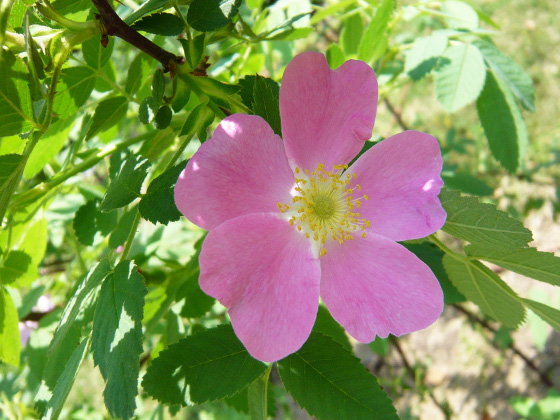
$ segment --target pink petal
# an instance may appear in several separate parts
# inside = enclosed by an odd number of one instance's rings
[[[225,118],[215,130],[213,138],[204,143],[190,160],[178,179],[175,189],[175,201],[178,208],[190,221],[203,228],[209,230],[230,219],[249,213],[278,211],[277,202],[291,203],[290,191],[294,183],[294,176],[286,158],[281,140],[261,117],[241,114],[236,114]]]
[[[204,292],[216,298],[229,309],[229,313],[234,330],[251,355],[257,359],[268,362],[276,361],[298,350],[308,338],[316,317],[319,297],[320,267],[318,260],[313,258],[309,240],[285,221],[272,214],[259,213],[242,216],[228,221],[209,232],[200,253],[200,286]]]
[[[305,169],[315,169],[319,163],[323,163],[328,170],[335,164],[347,164],[352,160],[371,136],[376,114],[378,92],[376,76],[372,69],[363,61],[349,60],[334,71],[330,69],[323,54],[312,52],[308,52],[299,55],[292,60],[285,70],[280,91],[280,109],[283,135],[287,155],[293,165]]]
[[[359,192],[369,196],[369,200],[361,200],[362,205],[359,209],[361,216],[371,221],[371,231],[397,241],[421,238],[431,234],[442,227],[446,219],[446,214],[437,197],[443,184],[440,175],[442,164],[441,152],[437,140],[428,134],[415,131],[406,131],[382,141],[374,146],[357,160],[348,171],[358,175],[351,185],[360,184],[362,188]]]
[[[391,334],[398,336],[425,328],[437,320],[443,309],[443,294],[438,281],[429,268],[412,253],[402,246],[380,235],[370,234],[365,238],[358,238],[339,244],[333,241],[327,249],[327,254],[321,258],[322,279],[321,284],[321,296],[332,316],[346,329],[348,333],[361,342],[370,342],[377,336],[384,338]]]

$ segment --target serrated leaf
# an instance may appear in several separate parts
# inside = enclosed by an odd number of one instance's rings
[[[352,350],[352,347],[350,343],[343,327],[339,324],[334,319],[330,314],[327,308],[322,304],[320,304],[318,309],[317,316],[315,323],[313,327],[313,331],[327,335],[335,341],[343,345],[347,350]]]
[[[151,88],[152,90],[152,96],[154,100],[158,103],[162,101],[165,89],[165,79],[162,69],[157,69],[153,76]]]
[[[54,100],[53,108],[55,113],[61,116],[69,115],[77,111],[87,100],[90,96],[95,86],[97,77],[94,70],[85,66],[72,67],[64,68],[61,73],[60,79],[57,85],[57,91]]]
[[[458,190],[465,193],[478,196],[490,196],[495,191],[482,180],[468,173],[454,170],[440,174],[447,188]]]
[[[467,255],[493,263],[507,269],[531,278],[551,284],[556,286],[560,286],[560,257],[556,257],[553,253],[541,252],[534,248],[523,248],[512,250],[505,250],[479,246],[470,245],[465,248]]]
[[[442,229],[446,232],[473,244],[505,250],[526,247],[532,240],[532,232],[524,227],[522,223],[499,210],[493,205],[479,202],[476,197],[463,196],[457,191],[442,190],[439,197],[442,205],[447,213],[447,220]]]
[[[94,113],[91,125],[86,135],[86,141],[92,138],[99,133],[106,131],[122,120],[126,115],[128,104],[127,98],[120,96],[104,99],[97,106]]]
[[[382,39],[385,35],[387,28],[394,6],[394,0],[382,0],[377,9],[375,15],[362,36],[360,42],[358,49],[358,59],[369,63],[374,57],[377,49],[380,44]]]
[[[412,48],[405,52],[405,70],[414,81],[419,80],[431,72],[439,63],[448,43],[448,38],[443,34],[439,33],[435,33],[430,36],[418,38],[414,41]]]
[[[81,243],[85,245],[92,245],[94,240],[95,234],[97,231],[95,224],[95,219],[97,211],[95,200],[90,200],[79,208],[74,217],[73,222],[73,226],[76,236]]]
[[[144,98],[141,103],[139,107],[139,120],[144,124],[148,124],[153,120],[158,109],[158,105],[152,96],[147,96],[149,97]]]
[[[92,336],[92,350],[95,364],[99,367],[106,384],[104,395],[105,405],[112,416],[124,419],[131,418],[136,407],[135,398],[138,392],[139,356],[142,351],[142,324],[144,299],[147,292],[143,279],[132,261],[121,261],[107,277],[101,286],[95,311]]]
[[[11,250],[5,257],[0,268],[0,284],[8,285],[16,281],[20,282],[30,275],[32,275],[31,271],[33,266],[31,258],[29,255],[22,251],[16,250]],[[35,268],[35,274],[37,274],[36,266]]]
[[[281,128],[279,104],[279,85],[270,79],[266,79],[261,76],[257,76],[253,88],[253,112],[257,115],[262,117],[270,126],[277,135],[281,136]]]
[[[432,244],[425,242],[424,243],[418,244],[413,243],[411,244],[405,243],[406,248],[412,252],[431,269],[438,280],[444,293],[444,300],[445,304],[450,304],[464,302],[466,299],[456,288],[450,281],[448,276],[443,266],[443,259],[444,253],[438,248]]]
[[[441,66],[435,73],[435,85],[437,98],[440,103],[447,112],[451,113],[474,101],[479,95],[484,85],[486,71],[483,58],[480,52],[475,46],[468,44],[460,44],[448,47],[443,56],[443,57],[450,61],[445,65]]]
[[[64,120],[60,119],[52,124],[36,145],[28,159],[24,171],[23,175],[25,179],[30,179],[42,170],[46,164],[50,162],[60,151],[68,139],[70,132],[76,119],[72,116]]]
[[[183,48],[187,66],[191,70],[196,68],[200,62],[203,56],[205,49],[205,35],[204,33],[197,36],[190,40],[180,39],[179,40],[181,43]]]
[[[140,197],[140,191],[148,170],[151,165],[149,161],[139,156],[131,156],[122,162],[121,166],[117,175],[111,182],[98,209],[103,212],[109,212],[121,207],[123,207],[130,203],[135,199]]]
[[[16,366],[19,366],[20,362],[20,352],[21,348],[20,339],[20,335],[18,325],[19,318],[13,301],[9,293],[0,285],[0,361]]]
[[[534,89],[532,80],[523,69],[514,61],[499,50],[495,45],[488,41],[482,40],[478,40],[473,43],[481,52],[488,65],[495,74],[501,79],[506,82],[508,86],[514,94],[520,101],[525,109],[534,112]]]
[[[202,32],[212,31],[220,28],[230,23],[233,17],[238,13],[238,9],[241,3],[241,0],[195,0],[190,4],[187,16],[187,22],[195,29]]]
[[[524,304],[542,319],[556,330],[560,332],[560,310],[551,307],[542,303],[527,299],[523,299]]]
[[[156,13],[144,17],[133,24],[131,28],[141,31],[164,36],[176,36],[180,34],[184,31],[184,23],[178,16],[168,13]]]
[[[7,185],[12,181],[13,177],[17,175],[18,169],[23,159],[22,155],[16,154],[9,154],[0,156],[0,192],[2,192],[6,185]]]
[[[111,234],[109,238],[109,247],[113,249],[119,248],[117,246],[123,245],[130,233],[135,218],[138,211],[138,206],[135,206],[127,212],[122,215],[118,222],[116,227]]]
[[[474,30],[478,28],[478,15],[474,9],[471,6],[464,2],[455,0],[447,0],[442,5],[442,13],[446,14],[446,19],[449,27],[457,29],[467,29]]]
[[[52,398],[50,398],[46,406],[42,419],[48,420],[57,419],[76,378],[78,372],[87,352],[89,343],[89,337],[86,337],[74,351],[68,362],[65,366],[52,392]]]
[[[270,367],[262,377],[258,378],[249,385],[248,390],[248,403],[249,413],[251,420],[267,420],[268,414],[267,393],[270,369]]]
[[[171,5],[171,0],[148,0],[143,2],[141,6],[128,16],[124,20],[126,24],[130,25],[143,16],[151,12],[161,9],[168,9]]]
[[[186,120],[180,132],[180,136],[192,136],[196,134],[201,142],[205,141],[207,137],[207,129],[213,121],[215,116],[214,112],[208,107],[206,103],[201,103],[192,110]]]
[[[223,401],[229,406],[233,408],[238,412],[242,413],[249,414],[249,397],[248,393],[250,385],[247,387],[230,397],[225,398]],[[273,390],[273,387],[269,385],[267,388],[267,415],[272,418],[274,418],[276,414],[276,409],[275,398]],[[255,381],[261,380],[261,378],[257,378]]]
[[[114,41],[113,37],[110,37],[106,48],[101,45],[100,39],[98,36],[90,39],[82,43],[82,53],[85,60],[88,65],[94,69],[101,69],[109,60],[111,56],[114,46]]]
[[[286,389],[301,407],[305,409],[310,415],[322,420],[360,419],[385,420],[399,420],[396,411],[387,395],[379,385],[375,377],[367,371],[358,358],[340,344],[320,333],[312,332],[308,340],[299,351],[279,361],[278,366],[279,372]]]
[[[330,44],[326,52],[327,61],[331,69],[335,69],[341,66],[346,60],[344,53],[338,44]]]
[[[106,259],[102,259],[99,263],[94,266],[83,278],[64,309],[61,319],[56,329],[52,340],[49,347],[48,353],[50,356],[63,341],[65,337],[73,326],[80,312],[84,310],[83,306],[85,301],[89,298],[91,294],[111,271],[110,262]]]
[[[484,88],[477,101],[477,111],[490,147],[492,154],[509,172],[513,173],[519,165],[522,155],[526,149],[528,142],[527,131],[523,117],[511,93],[505,83],[495,77],[490,70],[486,77]]]
[[[263,374],[266,369],[265,364],[251,357],[243,345],[238,339],[230,325],[221,325],[216,328],[210,329],[182,339],[162,352],[153,361],[142,381],[143,388],[148,394],[162,403],[186,405],[188,400],[198,404],[223,398],[237,393]]]
[[[28,79],[28,70],[22,60],[16,58],[12,52],[6,49],[0,49],[0,137],[15,135],[28,131],[33,127],[34,115],[31,96]]]
[[[456,288],[468,299],[479,306],[482,311],[488,316],[500,322],[505,326],[515,328],[525,320],[525,309],[516,293],[496,274],[487,267],[474,260],[468,260],[460,261],[446,254],[443,259],[443,263],[451,281]]]
[[[171,100],[171,105],[174,113],[178,113],[180,111],[186,106],[189,101],[191,92],[190,88],[185,84],[183,80],[179,78],[175,78],[174,83],[175,81],[173,96]]]
[[[158,109],[154,118],[154,124],[155,128],[159,130],[163,130],[168,127],[171,122],[173,114],[170,106],[164,105]]]
[[[158,222],[166,225],[170,222],[180,220],[181,214],[175,205],[174,194],[174,186],[180,174],[186,165],[187,161],[183,161],[169,169],[160,175],[151,182],[145,194],[142,198],[139,205],[139,210],[143,218],[155,224]]]

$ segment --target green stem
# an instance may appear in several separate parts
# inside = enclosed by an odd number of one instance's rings
[[[136,234],[141,217],[140,212],[138,211],[133,222],[133,224],[131,230],[127,239],[119,261],[121,262],[127,259],[130,252],[135,235]]]
[[[57,186],[61,184],[70,178],[94,166],[105,157],[111,154],[124,149],[134,144],[142,141],[151,137],[153,133],[149,132],[130,139],[124,142],[108,146],[94,155],[88,158],[68,171],[52,178],[28,191],[17,196],[16,197],[13,202],[14,207],[22,207],[36,200]]]
[[[59,13],[52,7],[48,1],[44,5],[40,2],[36,2],[35,6],[40,13],[47,18],[56,22],[70,30],[77,31],[83,30],[89,28],[91,25],[91,21],[83,22],[78,22],[67,18]]]
[[[165,170],[167,170],[171,168],[176,162],[180,157],[187,146],[194,136],[194,134],[190,134],[192,135],[186,137],[182,142],[179,147],[175,152],[172,157],[170,161],[167,165]]]
[[[267,390],[269,381],[269,377],[272,366],[271,364],[262,376],[256,380],[250,385],[248,390],[249,408],[249,412],[251,420],[267,420],[267,408],[268,404],[267,397]]]
[[[468,257],[457,253],[452,250],[448,247],[433,234],[428,237],[428,238],[446,254],[455,259],[464,263],[468,261],[469,259]]]
[[[211,108],[218,117],[222,119],[226,117],[226,114],[214,103],[210,100],[208,95],[199,87],[197,83],[195,83],[189,75],[185,74],[180,74],[179,76],[187,86],[192,91],[196,94],[200,101],[200,102],[204,102],[208,100],[207,106]]]

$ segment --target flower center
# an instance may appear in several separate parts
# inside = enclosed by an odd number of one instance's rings
[[[346,240],[353,240],[356,233],[361,233],[362,238],[366,237],[365,228],[369,228],[372,223],[353,210],[360,207],[362,199],[369,200],[368,196],[364,194],[358,198],[354,198],[356,190],[360,192],[361,186],[357,183],[353,188],[349,188],[352,178],[357,179],[357,174],[343,173],[349,165],[334,165],[335,172],[324,171],[324,165],[320,163],[316,170],[312,171],[295,168],[296,175],[295,179],[294,196],[290,205],[278,203],[279,210],[287,216],[290,224],[294,226],[308,238],[312,238],[318,246],[320,257],[327,253],[324,244],[329,240],[333,240],[342,244]]]

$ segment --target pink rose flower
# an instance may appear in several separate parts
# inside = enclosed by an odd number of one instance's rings
[[[298,350],[308,338],[315,321],[320,297],[337,321],[358,341],[367,342],[393,334],[397,336],[427,327],[437,319],[443,310],[443,295],[438,281],[429,268],[412,253],[396,242],[424,237],[438,230],[445,223],[446,215],[439,201],[442,161],[438,141],[430,135],[414,131],[403,132],[380,142],[365,153],[349,168],[348,163],[357,155],[372,132],[376,112],[378,91],[375,73],[365,62],[351,60],[331,71],[323,54],[308,52],[294,58],[285,70],[280,91],[280,107],[283,141],[260,116],[237,114],[225,118],[215,130],[213,138],[202,144],[178,179],[175,189],[175,201],[180,211],[191,221],[209,232],[200,252],[200,285],[203,291],[219,300],[228,310],[234,330],[252,356],[266,362],[276,361]]]

